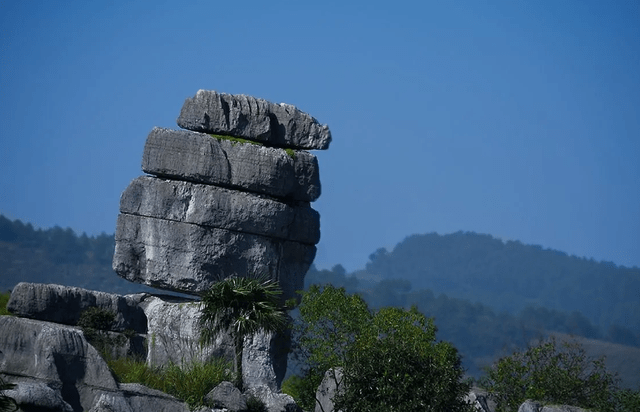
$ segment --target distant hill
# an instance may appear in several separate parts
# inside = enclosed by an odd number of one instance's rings
[[[479,376],[482,368],[491,364],[497,356],[525,346],[530,339],[554,332],[575,335],[594,342],[592,346],[608,350],[621,374],[638,359],[640,343],[640,271],[579,258],[517,242],[503,242],[490,236],[459,232],[445,237],[435,234],[410,236],[390,251],[380,249],[370,256],[370,261],[363,270],[348,274],[340,264],[329,270],[319,270],[311,266],[304,283],[331,283],[362,295],[372,308],[387,306],[408,307],[415,304],[424,314],[435,318],[439,338],[453,343],[462,352],[464,365],[472,376]],[[0,214],[0,291],[10,290],[20,281],[59,284],[122,294],[154,290],[120,278],[110,267],[115,245],[113,235],[102,234],[97,236],[78,235],[69,228],[35,229],[31,224],[10,220]],[[624,355],[636,360],[625,363]]]
[[[450,235],[439,235],[435,233],[409,236],[391,251],[379,249],[371,255],[365,269],[355,274],[360,278],[385,279],[402,279],[410,281],[413,288],[423,288],[455,297],[485,304],[499,312],[504,311],[515,315],[529,306],[570,313],[577,312],[584,316],[606,334],[621,334],[620,326],[640,335],[640,267],[628,268],[608,262],[598,262],[533,245],[525,245],[517,241],[504,242],[489,235],[466,232],[458,232]]]
[[[63,229],[57,226],[49,229],[35,229],[30,223],[24,224],[19,220],[11,221],[0,214],[0,291],[10,290],[19,282],[53,283],[121,294],[132,293],[151,289],[127,281],[119,277],[111,268],[111,264],[115,246],[114,236],[105,234],[90,237],[85,234],[78,236],[71,228]]]

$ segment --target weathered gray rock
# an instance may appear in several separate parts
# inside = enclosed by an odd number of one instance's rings
[[[518,412],[588,412],[588,410],[581,408],[573,406],[565,405],[544,405],[537,401],[531,400],[527,400],[519,407]]]
[[[134,412],[122,393],[117,393],[105,393],[100,395],[100,396],[94,405],[88,412]]]
[[[209,184],[263,194],[279,198],[310,202],[315,201],[320,195],[321,190],[317,157],[305,151],[295,151],[290,154],[282,149],[247,143],[239,143],[212,137],[206,134],[160,128],[154,128],[147,138],[143,153],[142,168],[144,172],[161,177]]]
[[[175,297],[163,296],[150,296],[141,303],[148,320],[147,364],[155,366],[163,366],[171,363],[179,365],[189,363],[194,360],[205,362],[215,357],[223,357],[232,361],[235,355],[235,350],[232,340],[228,334],[221,334],[213,345],[203,347],[199,344],[200,332],[199,334],[198,320],[201,311],[199,302]]]
[[[316,401],[315,412],[340,412],[334,410],[334,404],[333,399],[339,391],[343,390],[342,382],[343,378],[342,368],[335,368],[329,370],[326,372],[322,381],[316,392]]]
[[[187,404],[166,393],[157,390],[151,389],[143,385],[136,383],[128,383],[126,384],[120,384],[119,388],[133,412],[145,412],[149,411],[158,412],[189,412],[189,408]]]
[[[43,383],[60,390],[63,400],[75,410],[89,410],[102,393],[116,391],[118,387],[107,365],[94,347],[88,344],[81,330],[71,327],[47,322],[9,316],[0,316],[0,370],[9,382],[15,382],[16,378],[22,382],[26,376],[29,383]]]
[[[263,142],[273,146],[307,149],[327,149],[331,141],[331,134],[327,125],[321,125],[311,116],[288,104],[276,104],[250,96],[225,94],[212,91],[199,90],[193,98],[186,99],[177,122],[181,128],[200,132],[230,135]]]
[[[251,336],[246,337],[244,341],[243,360],[243,384],[245,389],[253,387],[257,387],[266,386],[273,391],[278,391],[286,373],[288,348],[290,347],[290,336],[285,334],[259,332]]]
[[[301,408],[296,404],[294,399],[289,395],[273,390],[266,386],[256,386],[246,390],[244,394],[246,398],[253,397],[258,399],[263,402],[268,412],[301,412]]]
[[[18,382],[14,389],[3,391],[3,395],[12,398],[16,403],[19,409],[25,411],[34,411],[47,410],[65,412],[73,412],[73,407],[63,400],[61,392],[52,388],[41,382]]]
[[[293,205],[255,194],[208,185],[156,178],[149,176],[143,176],[133,180],[121,196],[120,212],[130,214],[188,223],[277,238],[309,244],[317,244],[320,238],[320,222],[319,214],[309,206],[309,202],[299,202]]]
[[[234,386],[231,382],[224,381],[222,382],[207,394],[204,399],[205,404],[206,404],[213,408],[224,408],[233,411],[241,411],[246,409],[247,405],[244,397],[239,389]]]
[[[476,411],[481,412],[493,412],[496,408],[496,404],[493,399],[489,398],[487,391],[484,390],[474,385],[465,397],[465,401],[470,404],[474,405]]]
[[[158,288],[194,294],[204,292],[214,283],[230,276],[264,275],[278,281],[283,291],[283,298],[288,299],[296,296],[296,291],[302,289],[304,277],[313,260],[316,250],[315,246],[238,232],[152,218],[119,214],[115,236],[116,244],[113,262],[113,269],[122,277],[131,281]]]
[[[542,405],[538,402],[531,400],[527,400],[518,408],[518,412],[540,412],[542,408]]]
[[[113,331],[122,331],[129,329],[139,333],[146,333],[147,327],[147,319],[138,304],[145,294],[130,295],[124,296],[74,287],[51,284],[42,284],[21,282],[14,286],[6,309],[17,316],[69,325],[76,325],[81,313],[89,307],[96,307],[112,311],[117,314],[113,327]]]

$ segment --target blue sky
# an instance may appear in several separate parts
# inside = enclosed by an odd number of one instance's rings
[[[292,104],[330,126],[334,139],[328,152],[314,152],[319,158],[323,195],[312,206],[320,212],[322,237],[315,264],[324,269],[339,263],[351,271],[363,268],[370,254],[382,246],[390,249],[407,236],[415,233],[473,231],[627,266],[640,266],[640,3],[636,1],[369,1],[365,7],[355,2],[207,1],[0,1],[0,214],[42,227],[63,226],[91,235],[114,232],[120,194],[134,178],[143,174],[140,167],[145,137],[154,126],[173,128],[184,100],[203,88]]]

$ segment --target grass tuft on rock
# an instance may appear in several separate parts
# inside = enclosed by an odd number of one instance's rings
[[[143,359],[127,357],[118,359],[108,360],[108,364],[119,383],[140,383],[150,388],[159,390],[169,394],[187,403],[192,410],[203,405],[204,396],[223,381],[231,381],[233,377],[231,372],[232,364],[222,359],[217,359],[207,362],[193,361],[181,366],[174,364],[170,364],[164,367],[149,367]]]

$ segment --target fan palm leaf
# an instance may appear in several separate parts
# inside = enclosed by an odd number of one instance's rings
[[[287,318],[280,301],[282,293],[276,281],[263,276],[259,277],[238,277],[234,276],[216,283],[202,295],[199,323],[200,329],[200,341],[202,345],[208,345],[214,342],[219,333],[229,332],[233,337],[236,353],[238,386],[242,387],[241,372],[242,349],[244,338],[260,331],[269,332],[276,332],[285,328],[287,324]]]

